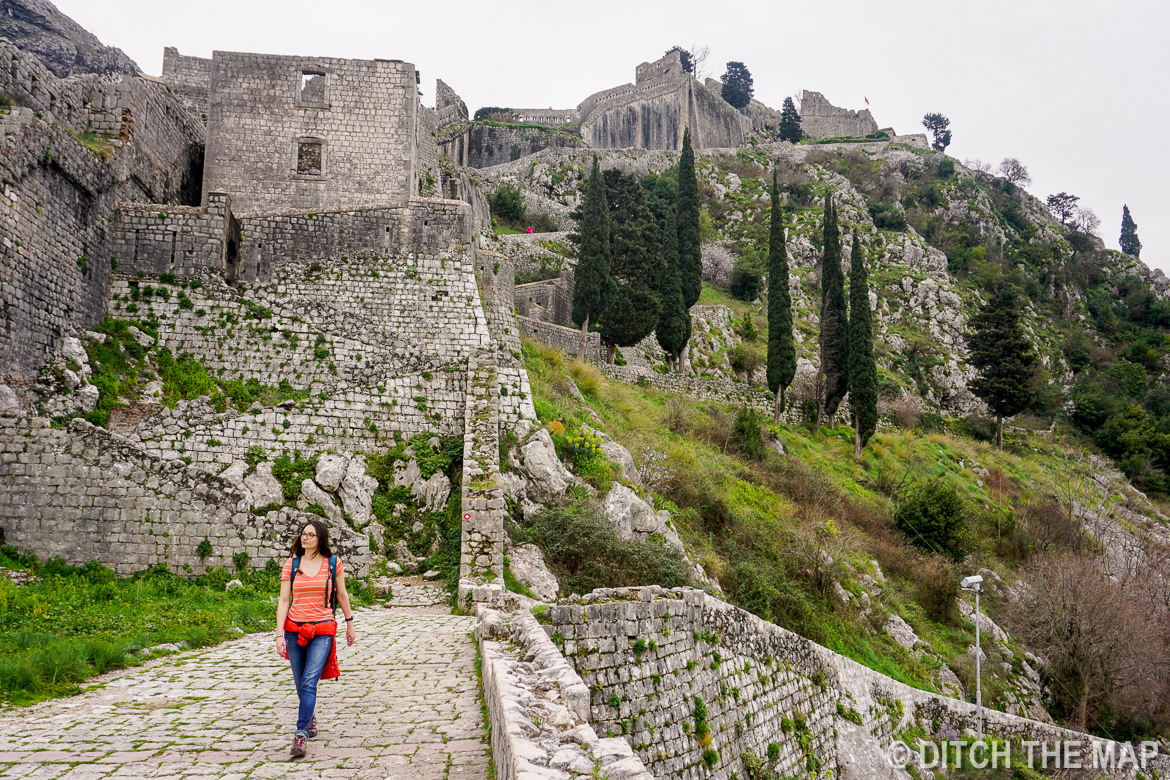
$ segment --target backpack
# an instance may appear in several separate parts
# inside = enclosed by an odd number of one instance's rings
[[[335,555],[331,555],[329,559],[330,578],[326,590],[326,604],[330,609],[332,613],[335,613],[338,606],[338,600],[336,590],[336,580],[337,558]],[[291,607],[293,596],[293,584],[299,569],[301,558],[302,557],[298,556],[293,559],[290,576],[290,607]]]

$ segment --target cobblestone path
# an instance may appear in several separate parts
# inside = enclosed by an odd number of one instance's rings
[[[152,662],[145,667],[100,678],[101,687],[76,697],[52,701],[0,715],[0,777],[83,779],[145,777],[190,778],[392,778],[404,780],[485,780],[489,752],[484,740],[470,618],[451,615],[430,583],[395,581],[393,602],[404,606],[370,608],[356,611],[357,643],[348,649],[343,640],[337,654],[343,677],[320,683],[318,705],[320,732],[303,760],[288,757],[297,705],[287,661],[276,657],[271,633],[254,634],[224,645]]]

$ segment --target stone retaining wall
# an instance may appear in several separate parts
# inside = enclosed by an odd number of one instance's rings
[[[912,688],[698,590],[653,587],[599,590],[582,597],[574,596],[549,609],[547,631],[591,690],[592,725],[600,732],[623,734],[656,777],[730,779],[744,773],[743,756],[751,752],[779,777],[832,770],[840,777],[872,777],[872,765],[859,774],[841,771],[861,751],[880,761],[895,735],[920,724],[930,732],[947,723],[962,732],[975,729],[975,705]],[[984,710],[986,732],[1005,738],[1102,740],[997,711]],[[710,741],[705,745],[697,714],[699,700],[705,708]],[[1156,758],[1162,773],[1170,769],[1170,756]],[[774,758],[765,759],[773,743]]]
[[[284,562],[292,535],[311,516],[287,509],[258,516],[248,512],[248,499],[233,485],[181,461],[154,457],[124,438],[75,418],[67,430],[50,428],[47,418],[0,417],[0,534],[5,544],[28,549],[41,558],[60,556],[73,566],[98,559],[123,576],[163,563],[178,573],[199,574],[211,566],[236,567],[235,555],[246,554],[251,568],[263,567],[269,559]],[[343,526],[332,529],[334,543],[356,577],[368,573],[368,538]],[[205,538],[211,544],[211,553],[202,558],[196,549]]]
[[[154,275],[171,272],[179,278],[190,279],[214,273],[222,275],[226,271],[224,252],[231,210],[228,195],[221,193],[211,193],[206,208],[135,203],[120,205],[110,253],[121,273],[131,274],[139,272]]]
[[[493,760],[499,780],[559,780],[573,776],[607,777],[616,780],[652,780],[653,776],[621,737],[600,738],[590,724],[589,691],[529,612],[506,616],[480,605],[477,614],[475,633],[482,660],[483,694],[489,717]]]

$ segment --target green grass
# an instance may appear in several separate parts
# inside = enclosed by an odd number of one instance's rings
[[[605,431],[632,452],[641,467],[650,459],[659,465],[644,471],[648,502],[672,512],[672,521],[691,553],[722,586],[728,600],[900,681],[930,691],[938,663],[961,664],[972,629],[954,614],[939,610],[941,588],[958,579],[949,560],[914,549],[896,528],[894,496],[932,478],[951,481],[965,501],[967,516],[961,542],[972,558],[971,567],[988,566],[1011,583],[1020,564],[1011,534],[1019,534],[1023,497],[1048,496],[1065,476],[1058,466],[1064,453],[1076,452],[1072,443],[1019,433],[1002,454],[986,443],[950,433],[885,430],[872,438],[860,462],[853,458],[852,432],[846,427],[813,431],[797,426],[776,426],[771,431],[789,452],[784,457],[769,447],[762,461],[750,461],[729,438],[735,407],[672,396],[653,389],[609,381],[592,368],[536,343],[525,342],[524,355],[538,415],[544,424],[557,421],[570,431],[599,414]],[[885,575],[880,607],[866,618],[856,606],[838,603],[831,584],[835,580],[858,596],[860,573],[874,573],[870,560],[877,560]],[[916,658],[882,632],[884,609],[901,614],[939,658]],[[569,392],[563,378],[571,376],[584,396],[584,403]],[[983,479],[972,470],[977,464],[997,478]],[[707,288],[707,302],[727,302]],[[823,552],[834,562],[824,565]]]
[[[92,676],[142,663],[137,651],[166,643],[186,642],[193,648],[210,646],[245,633],[274,630],[275,598],[279,591],[279,565],[273,560],[265,569],[241,574],[218,568],[190,580],[159,566],[123,579],[95,561],[75,568],[58,560],[40,561],[10,547],[0,548],[0,567],[30,571],[41,580],[20,587],[0,576],[0,700],[8,704],[23,705],[50,698],[80,693],[82,684]],[[371,594],[362,584],[351,580],[347,587],[355,606],[370,602]],[[237,577],[245,586],[225,592],[226,582]]]

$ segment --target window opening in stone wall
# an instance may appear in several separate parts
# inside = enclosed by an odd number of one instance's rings
[[[328,101],[326,75],[323,70],[315,69],[304,69],[300,72],[298,88],[298,103],[312,105],[326,105]]]
[[[319,142],[299,142],[297,146],[297,175],[322,176],[322,152],[323,144]]]

